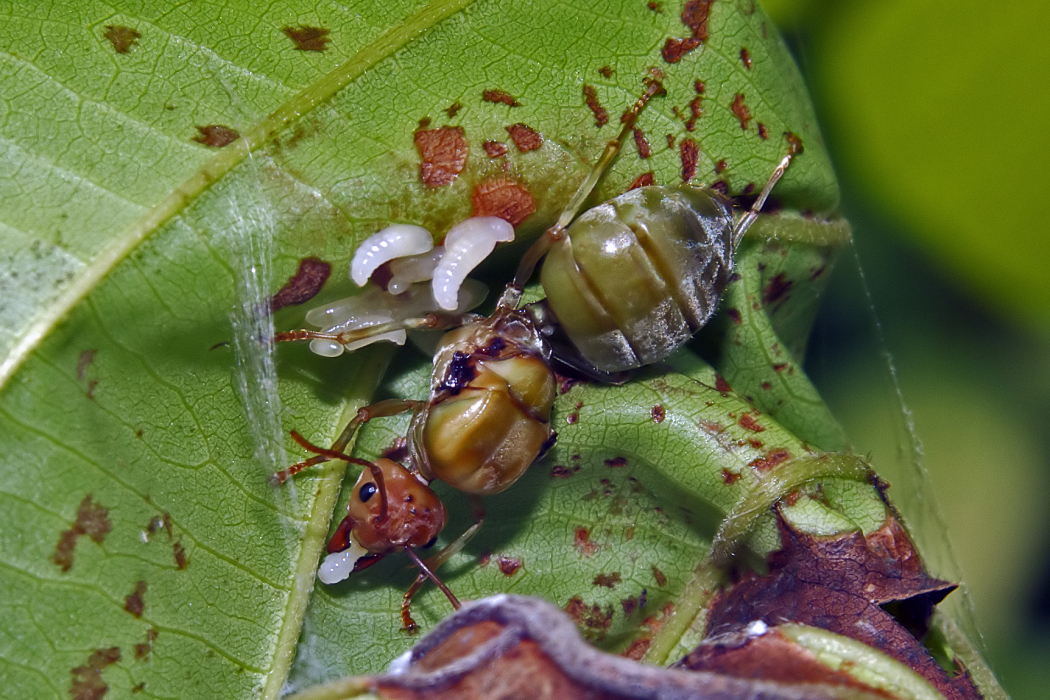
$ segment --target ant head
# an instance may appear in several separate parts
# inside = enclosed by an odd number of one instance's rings
[[[396,462],[382,458],[364,468],[353,488],[348,514],[339,524],[327,546],[328,555],[317,572],[323,583],[332,584],[343,580],[355,571],[359,571],[375,563],[386,553],[408,547],[425,547],[435,539],[447,522],[447,510],[437,496],[420,477]]]
[[[343,538],[333,537],[328,550],[344,543],[336,540],[350,538],[370,553],[380,554],[404,547],[421,547],[432,541],[439,533],[447,521],[447,511],[437,496],[422,479],[401,465],[382,457],[363,471],[354,486],[349,505],[349,513],[337,531],[345,533]]]

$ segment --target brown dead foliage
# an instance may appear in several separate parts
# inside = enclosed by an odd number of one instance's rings
[[[761,620],[770,626],[790,622],[818,627],[855,639],[880,650],[918,672],[950,700],[963,700],[980,697],[967,673],[950,677],[919,642],[927,631],[934,606],[957,586],[927,575],[912,542],[892,515],[883,526],[866,537],[860,532],[828,537],[816,537],[796,531],[782,519],[778,519],[783,548],[769,556],[769,572],[765,577],[752,573],[715,599],[708,618],[707,639],[715,639],[743,631],[752,621]],[[893,608],[893,616],[884,607]]]

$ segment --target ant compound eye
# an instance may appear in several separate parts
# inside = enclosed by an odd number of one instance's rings
[[[359,497],[362,502],[366,502],[378,491],[377,486],[373,483],[369,482],[362,485],[359,491]]]

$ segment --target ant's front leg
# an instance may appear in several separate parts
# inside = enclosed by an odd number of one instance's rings
[[[485,518],[485,509],[480,497],[469,496],[474,523],[470,527],[436,554],[421,561],[412,550],[408,549],[409,555],[420,569],[420,573],[404,595],[401,608],[402,630],[411,634],[417,630],[417,625],[411,615],[410,608],[412,600],[425,581],[429,578],[445,593],[454,609],[458,610],[461,606],[460,602],[434,572],[450,558],[461,550],[474,537],[481,527]]]
[[[419,401],[396,399],[388,399],[361,408],[343,430],[331,448],[327,449],[314,445],[306,440],[296,431],[291,432],[292,438],[305,449],[316,454],[315,456],[275,473],[272,480],[278,484],[282,484],[289,478],[306,468],[334,459],[341,459],[368,467],[372,463],[347,456],[344,452],[360,426],[375,418],[392,416],[419,409],[424,403]]]

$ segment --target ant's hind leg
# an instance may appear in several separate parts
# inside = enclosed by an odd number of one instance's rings
[[[354,418],[346,425],[330,449],[319,447],[308,442],[297,431],[291,431],[292,438],[305,449],[315,453],[315,456],[276,473],[272,479],[278,484],[282,484],[289,478],[306,468],[334,459],[341,459],[368,467],[369,462],[351,457],[343,453],[360,426],[375,418],[392,416],[419,409],[423,402],[398,399],[388,399],[360,408]]]
[[[434,572],[450,558],[461,550],[474,537],[481,527],[485,518],[484,504],[478,496],[470,496],[471,509],[474,522],[470,527],[436,554],[424,560],[419,560],[418,556],[410,548],[406,548],[410,556],[420,569],[420,573],[406,592],[401,606],[402,630],[411,633],[416,632],[417,626],[410,612],[411,601],[426,580],[431,579],[445,593],[454,609],[458,610],[461,606],[460,602]]]

